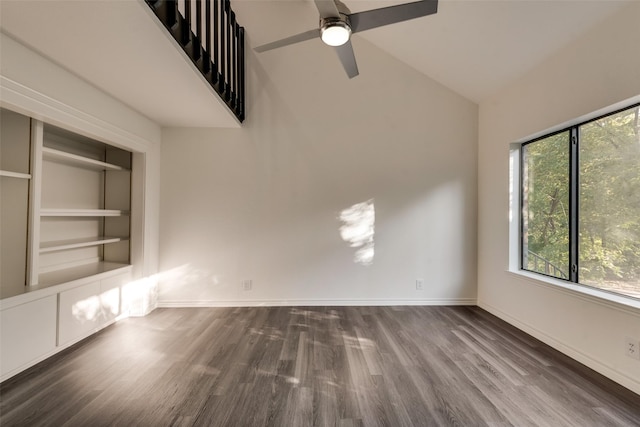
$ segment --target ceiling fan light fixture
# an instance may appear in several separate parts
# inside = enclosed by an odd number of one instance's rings
[[[334,18],[321,20],[321,38],[324,43],[330,46],[340,46],[348,42],[351,35],[351,29],[348,23],[341,19]]]

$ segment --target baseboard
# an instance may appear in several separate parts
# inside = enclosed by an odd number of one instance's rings
[[[223,301],[205,300],[158,301],[157,308],[181,308],[204,307],[247,307],[270,306],[421,306],[476,305],[476,298],[453,298],[451,299],[429,299],[417,300],[402,299],[388,300],[384,299],[358,300],[339,299],[337,300],[320,300],[316,299],[310,300],[227,300]]]
[[[616,370],[607,364],[594,358],[589,355],[558,340],[533,326],[523,322],[517,319],[497,308],[479,300],[477,305],[481,308],[507,322],[528,334],[550,346],[571,358],[596,371],[604,376],[638,394],[640,394],[640,382],[629,376]]]

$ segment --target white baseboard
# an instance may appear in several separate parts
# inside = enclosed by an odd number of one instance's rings
[[[247,307],[270,306],[421,306],[476,305],[476,298],[456,298],[454,299],[437,299],[411,300],[407,299],[389,300],[378,299],[366,300],[347,300],[343,299],[333,300],[231,300],[220,301],[208,300],[183,300],[177,301],[167,300],[158,302],[157,308],[181,308],[204,307]]]
[[[589,355],[558,340],[533,326],[523,322],[517,319],[497,308],[479,300],[477,305],[481,308],[507,322],[519,329],[577,361],[601,374],[615,382],[627,388],[637,394],[640,394],[640,382],[637,380],[615,369],[602,361],[595,359]]]

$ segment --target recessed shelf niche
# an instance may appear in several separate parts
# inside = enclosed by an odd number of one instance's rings
[[[131,152],[45,124],[43,130],[41,153],[42,158],[40,206],[38,214],[39,237],[37,251],[37,269],[34,273],[33,285],[40,287],[58,284],[123,267],[130,263],[130,221],[129,216],[131,192]]]

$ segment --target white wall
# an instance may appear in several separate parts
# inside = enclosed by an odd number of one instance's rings
[[[640,338],[640,312],[636,309],[587,297],[508,272],[509,144],[536,133],[640,94],[640,56],[638,52],[640,4],[635,3],[591,31],[587,35],[547,60],[505,91],[480,105],[479,152],[479,196],[478,301],[479,305],[574,358],[640,394],[640,363],[624,355],[624,336]]]
[[[256,56],[248,50],[248,117],[242,129],[163,129],[161,178],[160,305],[345,304],[475,304],[476,292],[476,224],[477,106],[418,73],[359,38],[353,38],[361,75],[349,82],[332,50],[315,41]],[[375,201],[375,256],[371,266],[354,263],[354,248],[340,238],[340,211],[367,200]],[[253,280],[253,291],[242,291],[241,280]],[[425,279],[424,291],[416,291],[415,278]]]

